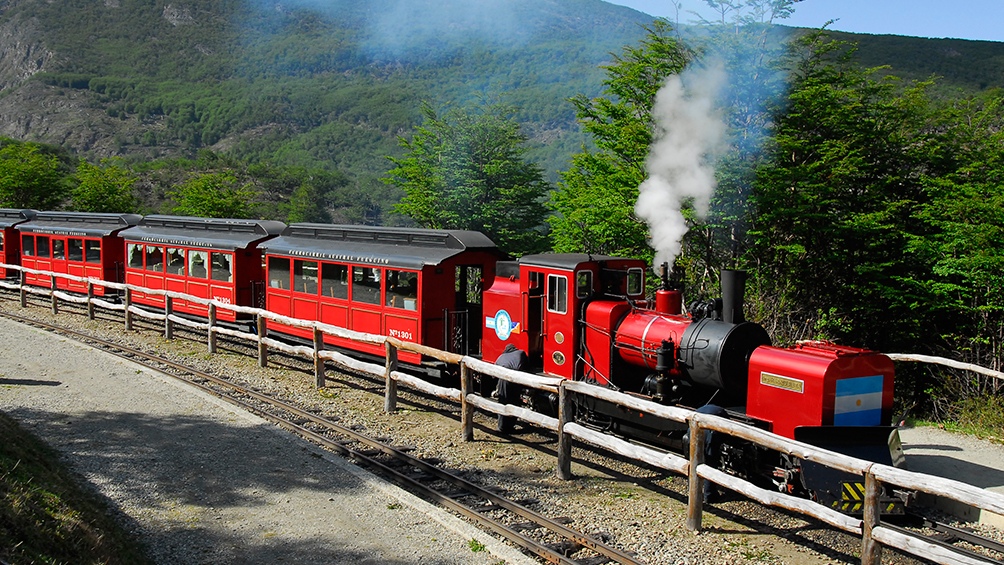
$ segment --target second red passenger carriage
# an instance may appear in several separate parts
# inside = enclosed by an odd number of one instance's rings
[[[313,320],[361,332],[394,337],[453,352],[475,354],[480,351],[481,294],[483,282],[494,278],[496,262],[502,255],[493,242],[481,233],[471,231],[418,229],[300,223],[288,226],[281,236],[262,244],[267,258],[267,310],[298,319]],[[383,357],[383,348],[327,337],[328,343]],[[308,339],[313,336],[308,330],[270,323],[270,330]],[[420,355],[401,352],[400,361],[416,365],[421,363]],[[466,336],[464,341],[453,340],[454,336]]]

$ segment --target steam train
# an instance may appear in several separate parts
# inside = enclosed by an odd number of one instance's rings
[[[651,300],[646,295],[647,264],[636,259],[580,254],[536,254],[508,261],[489,239],[478,232],[179,217],[0,210],[0,249],[5,263],[181,292],[243,306],[262,307],[279,314],[402,339],[495,362],[507,351],[520,351],[527,371],[589,382],[664,403],[698,408],[716,406],[722,413],[783,436],[887,464],[901,464],[902,453],[892,421],[894,373],[891,359],[877,352],[817,341],[776,348],[762,327],[743,318],[744,273],[735,270],[722,272],[722,298],[692,304],[685,313],[681,293],[665,277]],[[713,445],[712,459],[725,471],[773,483],[781,491],[811,496],[838,510],[860,512],[863,489],[861,481],[723,437]],[[578,419],[586,424],[675,449],[686,449],[685,428],[595,400],[583,401],[577,407]],[[441,376],[452,370],[436,360],[404,352],[398,360],[417,372]],[[521,391],[500,389],[501,401],[548,409],[549,399]],[[365,356],[382,357],[382,349],[329,336],[325,345]],[[82,292],[81,283],[26,274],[25,283]],[[205,305],[175,301],[175,314],[205,317]],[[302,329],[269,325],[269,332],[293,339],[311,339]],[[163,297],[136,292],[132,300],[152,308],[163,307]],[[887,492],[885,513],[901,513],[903,501]],[[231,323],[247,322],[231,312]]]

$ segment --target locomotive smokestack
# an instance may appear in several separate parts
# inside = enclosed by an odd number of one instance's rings
[[[744,301],[745,282],[747,277],[747,272],[739,270],[722,270],[721,275],[722,307],[722,318],[724,322],[737,324],[745,322],[743,307]]]

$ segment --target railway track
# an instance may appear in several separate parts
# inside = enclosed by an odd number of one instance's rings
[[[570,527],[570,518],[551,518],[530,508],[536,501],[510,499],[439,467],[436,461],[411,456],[409,446],[396,446],[387,438],[375,438],[284,401],[232,382],[225,378],[192,368],[160,356],[52,324],[4,312],[4,317],[63,335],[170,376],[261,417],[280,427],[351,459],[397,483],[410,492],[444,507],[550,563],[566,565],[642,564],[635,556]]]

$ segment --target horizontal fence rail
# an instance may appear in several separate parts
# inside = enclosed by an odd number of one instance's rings
[[[511,370],[467,356],[446,352],[396,338],[363,333],[328,324],[282,316],[263,309],[244,307],[180,293],[38,270],[0,263],[0,267],[23,273],[19,279],[0,281],[1,288],[19,291],[23,307],[28,294],[51,297],[53,312],[58,313],[58,301],[86,305],[89,317],[94,318],[94,307],[124,312],[126,329],[131,329],[133,315],[165,323],[165,337],[170,338],[175,324],[207,332],[209,351],[215,353],[217,334],[257,343],[260,366],[266,366],[268,350],[314,360],[316,386],[324,387],[324,363],[385,379],[385,411],[394,412],[398,385],[461,404],[462,439],[470,442],[474,437],[473,415],[475,408],[493,415],[511,416],[558,434],[558,477],[571,480],[572,439],[689,478],[687,528],[701,530],[703,481],[709,481],[761,503],[805,515],[862,538],[861,564],[870,565],[881,563],[881,546],[888,546],[946,565],[982,563],[960,553],[884,526],[879,521],[879,493],[885,484],[949,499],[1004,516],[1004,495],[958,481],[912,472],[843,455],[783,437],[729,419],[654,402],[590,384]],[[725,434],[788,455],[860,477],[866,486],[864,516],[860,520],[810,500],[763,489],[704,463],[704,438],[707,431]],[[689,425],[690,449],[688,457],[657,450],[577,424],[572,417],[574,397],[590,397],[650,416]],[[477,373],[529,388],[559,395],[559,413],[557,419],[516,405],[503,404],[473,392],[473,374]],[[414,352],[459,368],[461,389],[440,386],[399,370],[397,358],[399,351]],[[325,335],[385,347],[385,365],[376,365],[323,347]],[[286,326],[313,330],[313,345],[295,345],[266,336],[266,320]],[[220,326],[216,320],[220,308],[256,318],[256,333]],[[207,306],[209,315],[206,321],[198,321],[172,313],[174,299]],[[133,305],[131,295],[136,292],[166,297],[163,314]],[[56,288],[59,277],[88,285],[87,295],[70,293]],[[52,277],[52,288],[24,285],[24,272]],[[122,292],[122,303],[93,295],[95,285]],[[894,360],[936,362],[923,356],[890,355]],[[1004,378],[1004,374],[982,368],[979,372]],[[956,363],[950,366],[974,371],[971,365]]]

